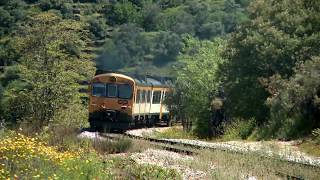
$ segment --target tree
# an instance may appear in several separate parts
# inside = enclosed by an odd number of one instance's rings
[[[158,4],[156,4],[150,1],[146,1],[148,2],[145,2],[141,11],[142,11],[143,20],[142,25],[146,31],[152,31],[156,30],[157,24],[156,25],[157,18],[159,15],[161,11],[161,9]]]
[[[87,33],[83,30],[84,24],[71,20],[64,20],[52,13],[42,13],[32,17],[24,24],[23,28],[15,38],[15,40],[22,55],[18,64],[20,81],[25,84],[21,89],[10,88],[7,88],[5,95],[8,101],[13,103],[7,104],[7,111],[13,108],[19,108],[22,113],[20,117],[24,122],[32,123],[34,128],[38,130],[42,127],[49,124],[50,120],[56,123],[56,116],[62,117],[61,113],[73,110],[75,114],[69,114],[62,116],[72,120],[73,116],[80,112],[85,113],[84,107],[81,106],[78,81],[85,79],[93,75],[94,71],[93,63],[79,55],[74,54],[68,47],[71,44],[76,47],[82,49],[85,45],[84,41],[87,37]],[[78,125],[83,125],[85,119],[79,119]],[[15,103],[19,100],[19,104]]]
[[[179,54],[184,46],[184,44],[182,41],[182,40],[177,34],[169,32],[160,32],[155,39],[156,43],[155,44],[154,53],[155,57],[154,59],[154,63],[158,65],[163,65],[167,63],[176,59],[176,58]]]
[[[308,60],[296,68],[293,76],[289,79],[283,79],[278,75],[273,76],[270,81],[268,89],[272,95],[272,96],[268,98],[267,102],[271,110],[271,119],[267,131],[268,135],[287,139],[311,134],[312,130],[320,127],[320,83],[319,79],[320,75],[320,58],[315,56],[312,60]]]
[[[93,33],[94,36],[98,38],[104,38],[107,34],[107,30],[108,26],[105,24],[107,23],[102,20],[104,19],[99,19],[93,18],[89,20],[89,26],[90,24],[89,29],[91,33]]]
[[[26,13],[26,4],[24,1],[20,0],[12,0],[8,1],[2,2],[0,4],[0,37],[7,34],[8,33],[13,30],[17,22],[18,22],[25,19]]]
[[[177,69],[177,76],[173,92],[167,98],[168,107],[175,113],[178,118],[182,119],[185,130],[192,130],[188,125],[190,121],[196,125],[195,132],[202,137],[212,135],[212,131],[210,121],[210,113],[211,101],[214,96],[217,95],[220,84],[217,74],[218,68],[224,61],[220,55],[220,52],[224,44],[222,40],[217,40],[213,42],[209,41],[201,41],[190,38],[186,38],[185,54],[178,57],[180,61],[185,65],[181,68]]]
[[[278,73],[282,78],[287,79],[293,75],[296,64],[303,62],[309,59],[313,56],[319,55],[319,48],[320,28],[319,24],[320,16],[318,12],[320,5],[319,1],[312,0],[308,1],[300,0],[296,1],[284,0],[279,1],[275,0],[259,0],[251,3],[249,7],[249,15],[252,20],[239,27],[236,32],[232,34],[228,42],[225,54],[227,61],[221,69],[222,78],[224,82],[224,86],[228,97],[227,106],[230,114],[234,117],[240,117],[247,119],[254,117],[261,124],[265,122],[269,117],[269,108],[265,105],[266,100],[270,95],[262,82]]]
[[[127,23],[134,23],[141,24],[142,20],[142,17],[139,11],[138,10],[139,8],[131,2],[126,0],[123,1],[114,3],[113,5],[112,3],[108,6],[107,6],[105,14],[108,20],[107,22],[111,25],[119,24],[119,25]]]
[[[74,1],[70,0],[39,0],[39,4],[42,10],[47,11],[51,9],[55,9],[60,10],[64,4],[65,3],[71,3]]]
[[[158,16],[157,23],[157,29],[163,31],[172,31],[178,34],[183,34],[187,33],[191,35],[195,34],[194,33],[194,19],[192,15],[187,12],[181,7],[176,7],[172,8],[169,8],[165,10]]]

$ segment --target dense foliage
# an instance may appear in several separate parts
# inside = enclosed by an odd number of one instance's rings
[[[186,47],[184,50],[184,55],[179,56],[179,60],[184,64],[183,68],[177,70],[177,78],[175,82],[175,88],[171,94],[167,98],[167,104],[169,104],[169,109],[176,114],[179,119],[184,123],[191,123],[196,124],[195,132],[200,136],[206,136],[213,133],[213,127],[210,122],[211,118],[211,111],[210,107],[212,98],[218,95],[218,91],[220,84],[217,74],[218,68],[224,61],[220,54],[225,42],[219,39],[214,41],[202,41],[191,39],[186,39]]]
[[[267,131],[268,135],[273,135],[277,137],[295,137],[303,135],[308,135],[311,131],[313,129],[320,127],[319,116],[320,118],[320,83],[319,79],[320,75],[320,57],[315,57],[302,64],[297,66],[294,72],[294,75],[288,79],[282,79],[279,77],[273,77],[272,81],[269,87],[273,95],[266,101],[270,107],[271,115],[271,123]]]
[[[260,132],[258,137],[268,137],[289,138],[309,134],[319,126],[319,82],[318,77],[320,26],[320,3],[316,0],[202,0],[120,0],[116,1],[94,0],[14,0],[6,1],[0,0],[0,112],[0,118],[10,122],[36,122],[40,127],[51,122],[72,124],[83,125],[82,121],[64,121],[68,119],[86,119],[86,113],[78,91],[80,87],[78,82],[92,76],[94,69],[93,60],[98,70],[119,70],[145,74],[172,76],[176,78],[175,89],[167,102],[175,114],[189,124],[193,123],[196,134],[201,136],[214,135],[220,122],[215,124],[213,116],[218,109],[224,120],[236,121],[230,125],[232,129],[243,129],[235,134],[243,134],[243,138],[248,137],[250,132],[243,130],[250,126],[250,131]]]
[[[17,29],[17,33],[12,42],[19,56],[18,62],[5,69],[5,72],[2,77],[2,82],[5,87],[1,101],[3,113],[2,117],[13,122],[20,120],[24,122],[32,123],[33,128],[38,129],[48,125],[49,121],[56,123],[64,122],[64,125],[69,125],[73,122],[75,126],[83,126],[86,121],[86,114],[85,107],[81,105],[78,81],[87,79],[94,74],[94,70],[93,63],[81,55],[81,49],[85,47],[85,41],[86,35],[85,31],[81,32],[85,25],[72,20],[64,20],[53,13],[41,13],[31,17]],[[75,119],[70,122],[69,119]]]
[[[132,71],[141,72],[141,66],[146,67],[142,69],[152,69],[154,65],[158,68],[165,67],[170,68],[173,64],[177,64],[177,55],[182,51],[184,44],[182,40],[184,36],[189,35],[202,39],[212,39],[233,31],[237,24],[247,20],[244,10],[246,4],[237,2],[233,0],[220,0],[214,1],[210,0],[202,1],[195,0],[189,1],[180,0],[176,1],[156,1],[146,0],[138,1],[123,0],[108,3],[103,10],[108,25],[114,27],[114,31],[111,34],[111,38],[108,40],[103,53],[97,60],[98,68],[103,69],[120,69],[128,71]],[[152,70],[145,72],[149,74],[154,74]]]
[[[313,74],[315,70],[311,68],[305,69],[306,73],[295,71],[299,66],[305,62],[307,67],[313,57],[320,54],[319,48],[320,28],[319,23],[320,17],[319,13],[320,5],[319,1],[313,0],[302,0],[294,1],[286,0],[276,1],[258,0],[250,5],[249,10],[250,21],[240,26],[238,30],[232,34],[226,49],[225,54],[228,60],[221,70],[222,77],[227,95],[227,108],[230,114],[235,117],[249,118],[253,117],[257,120],[259,124],[267,124],[270,118],[282,127],[281,131],[290,131],[280,136],[283,137],[291,137],[293,134],[288,133],[296,128],[297,124],[301,124],[301,128],[310,132],[310,128],[315,125],[317,110],[313,110],[315,106],[301,105],[309,100],[301,102],[300,98],[313,100],[307,97],[316,95],[317,83],[311,89],[307,82],[312,80],[312,77],[307,77],[309,73]],[[298,90],[293,95],[290,89],[296,86],[296,83],[300,84]],[[269,96],[273,99],[269,106],[265,103]],[[294,109],[288,110],[296,101],[299,105],[294,105]],[[305,129],[302,124],[310,127]],[[273,130],[271,134],[277,133]],[[287,84],[288,79],[291,83]]]

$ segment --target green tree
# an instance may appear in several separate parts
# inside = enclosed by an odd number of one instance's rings
[[[161,9],[158,4],[153,3],[152,1],[148,1],[146,2],[145,2],[141,11],[142,11],[143,20],[142,24],[143,28],[147,31],[155,31],[157,26],[157,18],[159,15],[161,11]]]
[[[21,0],[12,0],[8,1],[0,2],[0,37],[8,33],[13,30],[17,22],[18,22],[25,19],[26,13],[26,7],[27,7],[25,2]]]
[[[259,0],[251,3],[249,7],[249,16],[253,19],[245,24],[240,26],[238,30],[232,34],[227,46],[225,54],[227,61],[221,71],[222,77],[224,80],[224,86],[228,97],[227,106],[230,114],[234,117],[241,117],[245,119],[253,117],[261,124],[269,118],[269,109],[264,102],[270,94],[266,90],[263,81],[276,74],[278,74],[285,79],[293,75],[293,70],[296,64],[309,59],[313,56],[319,55],[319,40],[320,36],[319,31],[320,14],[319,13],[320,2],[312,0],[308,1],[300,0],[296,1],[284,0],[279,1],[273,0]]]
[[[42,10],[46,11],[51,9],[55,9],[60,10],[66,2],[67,3],[71,3],[74,1],[70,0],[39,0],[39,4]]]
[[[283,79],[278,75],[273,76],[270,81],[268,89],[272,95],[272,96],[268,98],[267,102],[271,109],[271,119],[267,129],[266,127],[267,136],[273,136],[279,138],[283,138],[287,139],[311,134],[312,130],[320,127],[320,123],[319,119],[320,115],[320,83],[319,79],[320,75],[320,58],[315,56],[312,60],[308,60],[296,68],[293,76],[289,79]]]
[[[18,65],[19,71],[20,81],[26,85],[17,90],[15,85],[4,92],[8,102],[14,102],[7,104],[7,110],[16,109],[20,108],[20,111],[12,111],[15,112],[22,112],[20,118],[26,122],[32,123],[34,128],[37,130],[51,121],[56,124],[56,116],[65,117],[64,122],[73,118],[77,119],[75,116],[78,113],[86,112],[84,107],[81,106],[78,81],[85,79],[93,75],[94,69],[92,62],[80,56],[76,55],[69,50],[68,45],[72,44],[80,49],[85,46],[85,42],[81,39],[87,39],[87,34],[82,30],[85,25],[72,20],[64,20],[52,13],[42,13],[32,17],[23,27],[23,31],[14,38],[19,46],[22,56]],[[84,119],[79,119],[78,124],[80,127],[85,122]],[[76,111],[63,116],[60,114],[71,112],[71,109]],[[19,104],[15,103],[19,100]]]
[[[176,59],[176,58],[179,54],[184,46],[184,43],[183,43],[181,38],[177,34],[169,32],[160,32],[155,39],[156,43],[155,42],[154,53],[155,57],[154,59],[154,63],[159,65],[163,65],[167,63],[169,62],[167,61],[172,61]]]
[[[107,30],[108,26],[107,26],[105,21],[103,19],[99,19],[93,18],[89,20],[89,26],[90,24],[89,29],[91,33],[93,33],[94,36],[98,38],[104,38],[107,34]]]
[[[210,121],[210,114],[211,100],[218,91],[220,84],[217,74],[219,65],[221,65],[224,61],[220,55],[222,49],[224,44],[223,40],[217,40],[213,42],[209,41],[199,41],[188,37],[185,49],[185,54],[178,57],[180,61],[184,64],[182,68],[177,69],[177,76],[172,94],[168,96],[167,101],[168,106],[176,115],[176,116],[182,120],[185,130],[192,130],[188,125],[191,121],[195,126],[195,132],[201,137],[209,136],[212,132]]]
[[[126,0],[123,0],[123,1],[112,3],[111,4],[107,6],[105,14],[108,21],[111,25],[120,24],[130,23],[134,23],[141,24],[142,20],[142,16],[139,11],[139,7],[138,7],[131,2]]]
[[[194,33],[194,20],[193,16],[184,10],[183,7],[179,6],[180,7],[169,8],[165,10],[158,16],[157,21],[157,29],[163,31],[172,31],[178,34],[183,34],[187,33],[191,35],[195,34]]]

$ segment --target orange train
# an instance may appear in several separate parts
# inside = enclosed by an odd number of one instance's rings
[[[109,130],[113,129],[124,130],[136,127],[146,126],[150,127],[156,124],[163,124],[170,125],[170,114],[163,101],[171,86],[171,80],[164,78],[130,76],[118,73],[107,73],[103,74],[97,75],[89,82],[89,120],[91,128]]]

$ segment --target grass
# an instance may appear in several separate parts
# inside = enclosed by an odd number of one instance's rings
[[[132,142],[130,139],[126,138],[122,138],[118,140],[111,140],[107,139],[103,140],[94,140],[92,143],[93,148],[98,152],[102,154],[104,153],[109,154],[116,153],[120,153],[127,152],[130,147],[132,146]]]
[[[130,158],[126,158],[112,157],[114,158],[109,158],[106,162],[113,165],[112,166],[115,178],[116,179],[147,179],[153,180],[154,179],[177,179],[175,180],[181,179],[181,176],[175,170],[171,169],[167,169],[159,167],[160,166],[142,164],[138,164],[131,159]]]
[[[170,128],[161,132],[159,132],[155,133],[154,137],[161,139],[159,138],[176,139],[197,139],[197,137],[191,132],[187,132],[183,131],[182,127],[178,127],[177,126]]]
[[[149,141],[137,139],[132,139],[134,140],[130,140],[132,141],[132,145],[130,147],[127,152],[130,153],[143,152],[145,150],[152,148],[156,148],[156,146],[152,145]]]
[[[307,138],[309,139],[306,139],[302,140],[302,143],[298,145],[299,150],[301,150],[301,151],[306,153],[310,155],[320,157],[320,143],[319,143],[313,139]]]
[[[260,156],[252,154],[249,155],[245,154],[239,154],[228,152],[216,150],[217,151],[201,150],[194,160],[186,163],[186,165],[193,169],[201,170],[207,173],[208,179],[246,179],[252,175],[258,179],[286,179],[288,175],[297,177],[301,177],[305,179],[318,179],[320,172],[320,168],[312,168],[307,166],[296,164],[289,163],[274,159],[264,158]]]

